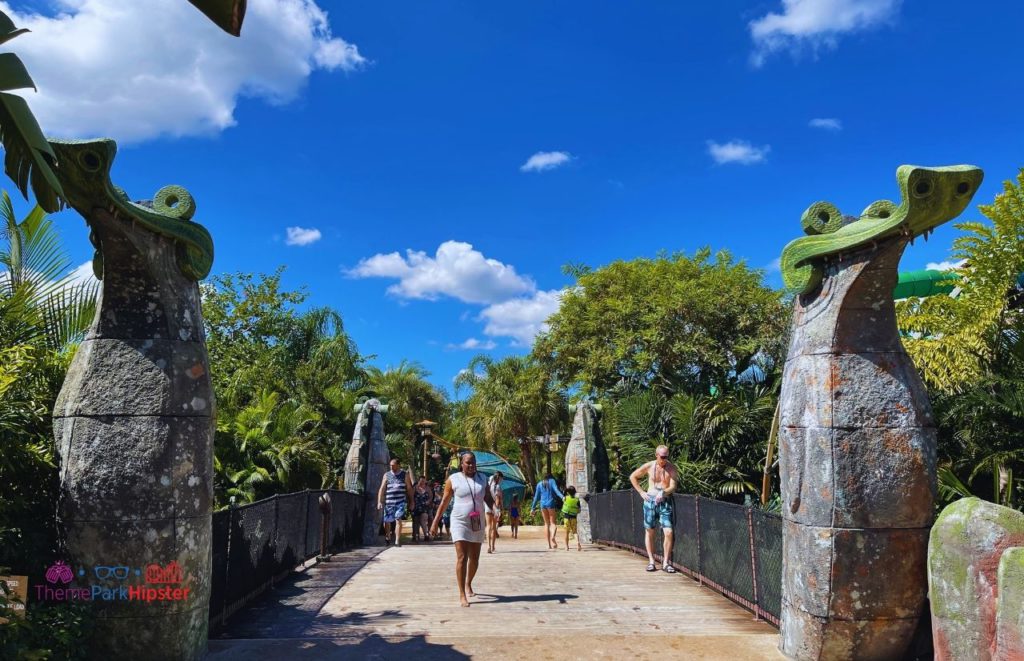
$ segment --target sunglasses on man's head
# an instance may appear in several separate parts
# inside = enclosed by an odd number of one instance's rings
[[[668,459],[668,455],[666,454],[660,454],[656,456],[659,459]]]

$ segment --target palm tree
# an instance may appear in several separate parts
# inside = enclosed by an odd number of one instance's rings
[[[418,435],[415,425],[420,420],[443,421],[447,418],[448,403],[445,394],[427,380],[430,374],[420,363],[403,360],[396,366],[383,369],[374,366],[367,369],[367,392],[378,396],[389,405],[384,427],[389,431],[387,441],[392,454],[411,464],[415,464],[416,456],[414,452]]]
[[[310,485],[323,487],[330,479],[328,461],[315,442],[313,430],[320,422],[319,416],[307,406],[293,399],[282,399],[279,392],[264,390],[255,401],[241,410],[230,423],[219,423],[223,431],[230,431],[220,446],[215,467],[219,477],[227,486],[225,493],[247,502],[278,492],[294,491]]]
[[[510,356],[497,361],[483,354],[474,358],[456,379],[456,388],[467,387],[472,389],[461,424],[461,430],[470,446],[495,450],[512,438],[518,442],[521,456],[521,467],[530,483],[537,483],[537,473],[531,437],[536,434],[558,432],[568,423],[568,408],[566,395],[556,388],[553,377],[537,362],[529,356]]]
[[[57,491],[56,455],[50,415],[67,366],[95,313],[96,284],[77,284],[66,274],[71,264],[49,219],[38,206],[19,222],[6,192],[0,192],[0,367],[0,530],[8,529],[0,545],[0,565],[24,567],[25,557],[42,556],[51,551],[54,538],[52,507]],[[11,557],[16,548],[21,552]]]

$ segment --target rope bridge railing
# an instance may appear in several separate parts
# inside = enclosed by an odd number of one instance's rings
[[[338,552],[360,545],[364,504],[363,496],[337,490],[308,490],[301,492],[278,495],[256,502],[215,512],[212,517],[212,569],[209,611],[211,629],[225,622],[227,618],[276,582],[280,581],[297,567],[320,553],[324,518],[319,505],[319,498],[326,493],[330,494],[326,547],[329,552]]]
[[[782,545],[782,517],[756,509],[690,495],[673,495],[674,512],[672,565],[678,570],[712,588],[778,627],[781,608]],[[646,556],[642,500],[633,489],[592,494],[588,500],[593,540],[598,543],[626,549]],[[656,558],[661,562],[662,535],[659,529],[655,541]]]

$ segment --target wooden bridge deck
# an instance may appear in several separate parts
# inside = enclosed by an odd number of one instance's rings
[[[226,630],[210,642],[210,661],[289,659],[463,659],[474,658],[517,659],[730,659],[778,659],[776,630],[719,595],[680,574],[646,573],[644,559],[625,551],[586,545],[583,552],[547,549],[540,530],[524,527],[519,540],[512,540],[505,526],[495,554],[482,553],[480,570],[473,586],[478,593],[470,608],[460,607],[454,581],[454,551],[450,544],[404,545],[400,548],[364,549],[337,556],[335,561],[310,568],[232,617]]]

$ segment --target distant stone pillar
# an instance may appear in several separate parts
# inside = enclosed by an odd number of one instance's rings
[[[571,437],[566,450],[565,464],[566,470],[566,486],[573,485],[577,490],[577,494],[581,499],[588,494],[608,490],[609,469],[607,453],[603,441],[597,416],[599,407],[585,400],[569,409],[575,411]],[[581,541],[588,543],[592,541],[589,506],[586,500],[582,500],[580,513],[578,519],[578,533]]]
[[[382,404],[376,399],[372,399],[360,405],[352,441],[346,461],[345,478],[345,491],[364,495],[364,522],[362,538],[363,545],[373,546],[382,544],[379,533],[383,515],[377,508],[377,494],[390,460],[390,455],[385,439],[385,433],[382,414],[387,411],[387,406]]]
[[[55,406],[53,420],[61,474],[59,517],[78,586],[109,588],[112,600],[92,599],[96,620],[90,658],[159,659],[194,659],[206,651],[210,589],[214,408],[197,281],[182,274],[177,262],[184,247],[130,217],[94,207],[86,213],[101,266],[102,290],[96,319],[76,353]],[[178,588],[180,599],[152,601],[124,598],[137,589]],[[181,218],[182,227],[193,224]]]

